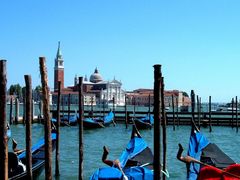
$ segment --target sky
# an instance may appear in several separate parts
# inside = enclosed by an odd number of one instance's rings
[[[67,1],[59,0],[46,0],[36,1],[24,0],[22,1],[1,1],[0,6],[1,13],[0,20],[0,59],[7,59],[7,71],[8,87],[12,84],[19,84],[25,87],[24,75],[31,75],[33,87],[41,84],[39,68],[39,56],[45,56],[47,65],[49,85],[52,90],[54,75],[54,61],[59,40],[61,44],[61,49],[64,60],[65,72],[65,86],[73,85],[75,75],[89,77],[97,67],[104,80],[111,80],[116,79],[122,82],[122,88],[129,91],[140,88],[153,88],[154,74],[153,64],[162,64],[162,72],[165,79],[165,89],[170,90],[176,89],[189,93],[192,89],[201,97],[203,102],[207,102],[210,95],[213,102],[229,102],[231,98],[240,95],[240,85],[239,81],[240,73],[240,9],[240,0],[71,0]]]

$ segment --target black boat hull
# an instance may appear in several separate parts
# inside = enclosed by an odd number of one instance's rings
[[[152,128],[152,124],[148,123],[149,122],[144,122],[136,119],[135,121],[134,119],[135,124],[138,130],[139,129],[151,129]]]

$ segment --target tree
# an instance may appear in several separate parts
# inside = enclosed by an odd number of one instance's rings
[[[185,92],[183,92],[183,96],[188,97],[190,96]]]
[[[37,85],[33,91],[33,99],[36,101],[40,101],[42,92],[42,88],[39,84],[38,87]]]
[[[22,97],[22,87],[18,84],[14,84],[16,85],[11,85],[8,91],[10,95],[15,95],[19,97]]]

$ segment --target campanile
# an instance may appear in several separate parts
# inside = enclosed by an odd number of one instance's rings
[[[55,60],[54,73],[54,91],[57,91],[58,89],[58,81],[61,81],[61,89],[65,88],[64,87],[64,63],[60,48],[60,42],[58,42],[58,48]]]

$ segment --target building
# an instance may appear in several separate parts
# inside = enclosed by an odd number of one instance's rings
[[[113,103],[118,106],[125,105],[125,92],[122,88],[122,83],[114,78],[112,81],[105,81],[102,77],[97,68],[96,68],[94,72],[90,77],[88,82],[87,76],[83,79],[83,87],[84,105],[103,105],[101,104],[109,105],[113,105]],[[52,93],[52,100],[53,104],[57,104],[57,99],[58,83],[60,80],[61,84],[61,94],[62,98],[61,103],[67,105],[69,100],[71,104],[78,104],[78,76],[75,76],[74,81],[74,86],[64,87],[64,62],[60,47],[60,42],[59,42],[56,56],[55,60],[54,71],[54,90]]]
[[[64,87],[64,61],[61,53],[60,46],[60,42],[58,42],[58,48],[55,60],[54,73],[54,91],[57,91],[58,89],[58,81],[62,82],[61,83],[61,89],[65,88]]]
[[[91,94],[95,94],[96,98],[96,103],[97,105],[104,104],[112,107],[113,103],[118,106],[122,106],[125,105],[125,92],[122,88],[122,83],[114,78],[113,80],[109,81],[105,81],[102,77],[97,68],[96,68],[93,74],[90,76],[89,81],[88,81],[87,77],[84,78],[83,85],[83,91],[88,94],[91,93]],[[78,83],[78,79],[76,75],[74,82],[76,87]]]
[[[132,105],[145,106],[149,106],[149,104],[153,105],[154,99],[153,89],[136,89],[131,92],[127,92],[126,94],[127,104]],[[166,107],[172,107],[172,102],[173,102],[175,107],[178,106],[178,107],[185,106],[189,106],[191,105],[191,101],[189,97],[185,96],[184,96],[182,91],[174,90],[167,90],[169,91],[164,91],[164,102]]]

